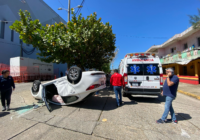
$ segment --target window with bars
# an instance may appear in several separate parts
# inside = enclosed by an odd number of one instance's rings
[[[171,48],[171,53],[174,53],[174,48]]]
[[[4,39],[4,35],[5,27],[5,22],[1,20],[0,21],[0,38]]]
[[[198,47],[200,47],[200,37],[197,38],[198,42]]]
[[[184,45],[184,50],[188,49],[188,44],[186,42]]]
[[[11,42],[15,41],[14,40],[14,30],[11,30]]]
[[[20,44],[23,44],[23,42],[20,38]]]

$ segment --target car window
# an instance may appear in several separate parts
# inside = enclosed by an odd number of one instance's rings
[[[160,75],[159,66],[158,65],[160,64],[145,64],[143,65],[144,69],[144,75]]]
[[[127,71],[129,76],[130,75],[143,75],[143,64],[128,64]]]
[[[75,101],[79,99],[78,98],[77,96],[68,96],[66,97],[62,97],[63,101],[66,103],[70,103]]]

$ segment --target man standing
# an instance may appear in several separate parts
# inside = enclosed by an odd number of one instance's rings
[[[62,70],[60,74],[61,76],[62,77],[63,77],[63,73]]]
[[[165,110],[161,119],[157,120],[157,123],[164,123],[166,120],[169,113],[170,112],[172,120],[173,123],[177,124],[177,120],[175,115],[174,110],[172,106],[172,102],[176,97],[176,93],[178,88],[179,82],[179,78],[175,75],[174,74],[174,70],[172,68],[168,68],[167,70],[166,68],[167,79],[166,79],[164,84],[162,94],[161,92],[162,97],[164,95],[166,99],[165,106]]]
[[[7,111],[11,110],[10,109],[10,104],[12,91],[16,90],[15,89],[15,86],[13,78],[10,76],[9,75],[9,71],[7,70],[3,70],[2,72],[2,76],[0,76],[0,87],[1,99],[2,107],[2,111],[5,111],[6,109],[6,105],[5,101],[7,101]]]
[[[117,106],[118,108],[121,104],[122,106],[122,98],[121,91],[121,87],[123,84],[123,78],[121,74],[119,74],[117,68],[115,71],[114,69],[114,74],[111,76],[110,81],[111,86],[112,85],[116,96]],[[118,100],[118,96],[119,94],[119,98]]]

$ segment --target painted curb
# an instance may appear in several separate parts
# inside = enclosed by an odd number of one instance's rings
[[[183,90],[178,90],[178,92],[186,95],[197,99],[200,100],[200,96],[196,95],[192,93],[181,91]]]

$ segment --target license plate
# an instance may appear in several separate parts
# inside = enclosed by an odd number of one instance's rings
[[[138,83],[132,83],[132,86],[138,86]]]
[[[104,85],[104,81],[101,81],[101,85]]]

